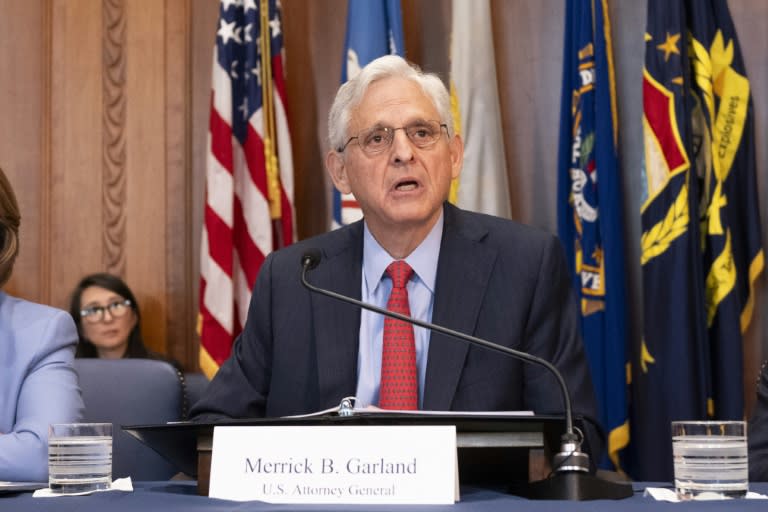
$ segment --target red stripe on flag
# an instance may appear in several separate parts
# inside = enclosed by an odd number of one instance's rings
[[[293,240],[293,222],[292,205],[283,187],[281,187],[281,194],[282,216],[281,220],[282,228],[282,237],[283,245],[286,246],[291,244]]]
[[[232,259],[232,250],[233,236],[232,231],[207,203],[204,212],[205,227],[208,235],[208,252],[210,256],[225,273],[231,277],[233,265]]]
[[[212,94],[212,100],[210,116],[209,129],[211,140],[211,151],[213,155],[224,168],[231,172],[233,171],[233,160],[232,131],[230,127],[214,107],[213,102],[214,91]]]

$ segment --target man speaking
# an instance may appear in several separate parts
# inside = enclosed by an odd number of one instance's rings
[[[326,168],[338,191],[354,194],[364,214],[363,220],[270,254],[260,269],[243,333],[192,413],[196,420],[293,415],[317,411],[338,405],[343,397],[355,396],[358,404],[393,409],[476,411],[532,410],[538,413],[563,414],[562,398],[555,378],[543,368],[310,292],[301,285],[302,257],[309,249],[320,254],[320,262],[308,278],[316,286],[543,358],[558,367],[570,389],[574,412],[588,418],[597,417],[589,369],[578,330],[578,318],[563,250],[553,235],[500,218],[463,211],[447,203],[451,180],[459,176],[463,160],[463,142],[452,130],[449,92],[437,76],[424,73],[396,55],[373,60],[355,78],[340,86],[329,115],[330,150],[326,158]],[[598,460],[602,443],[593,424],[585,422],[593,460]]]

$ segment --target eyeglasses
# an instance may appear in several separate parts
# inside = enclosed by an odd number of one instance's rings
[[[126,299],[126,300],[113,302],[105,306],[95,306],[80,310],[81,317],[85,319],[88,323],[96,323],[103,321],[105,312],[108,311],[111,316],[116,318],[124,316],[130,308],[131,304],[130,300]]]
[[[353,140],[357,140],[358,144],[364,153],[370,156],[382,153],[390,148],[393,142],[396,130],[403,129],[408,138],[417,148],[424,149],[433,146],[439,139],[443,128],[447,131],[447,125],[433,120],[428,121],[420,120],[411,123],[405,126],[396,128],[378,125],[361,131],[357,136],[350,137],[342,147],[337,148],[337,152],[342,153]]]

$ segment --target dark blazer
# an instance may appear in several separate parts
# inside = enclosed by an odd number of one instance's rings
[[[768,481],[768,360],[762,366],[760,375],[758,379],[757,392],[757,399],[754,411],[749,424],[748,438],[749,452],[749,481]]]
[[[310,283],[360,299],[364,224],[360,222],[298,243],[269,255],[261,268],[253,294],[245,330],[192,413],[198,419],[295,415],[332,407],[356,392],[360,318],[359,308],[308,292],[300,283],[302,254],[310,247],[322,251],[322,263],[307,275]],[[572,396],[574,411],[593,418],[597,416],[589,369],[578,329],[578,315],[562,246],[553,235],[500,218],[467,212],[446,204],[443,234],[438,264],[432,322],[535,355],[552,362],[564,375]],[[545,369],[432,332],[429,348],[423,406],[429,410],[533,410],[538,413],[561,413],[563,408],[557,383]],[[593,453],[602,442],[591,439]]]

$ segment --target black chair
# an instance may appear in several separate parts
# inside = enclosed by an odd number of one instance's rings
[[[113,422],[113,479],[129,476],[135,481],[156,480],[167,480],[177,473],[177,469],[153,450],[122,430],[121,425],[155,424],[181,420],[185,412],[185,393],[183,376],[170,364],[164,361],[144,359],[123,359],[117,360],[95,359],[75,359],[75,365],[85,406],[84,422]]]

